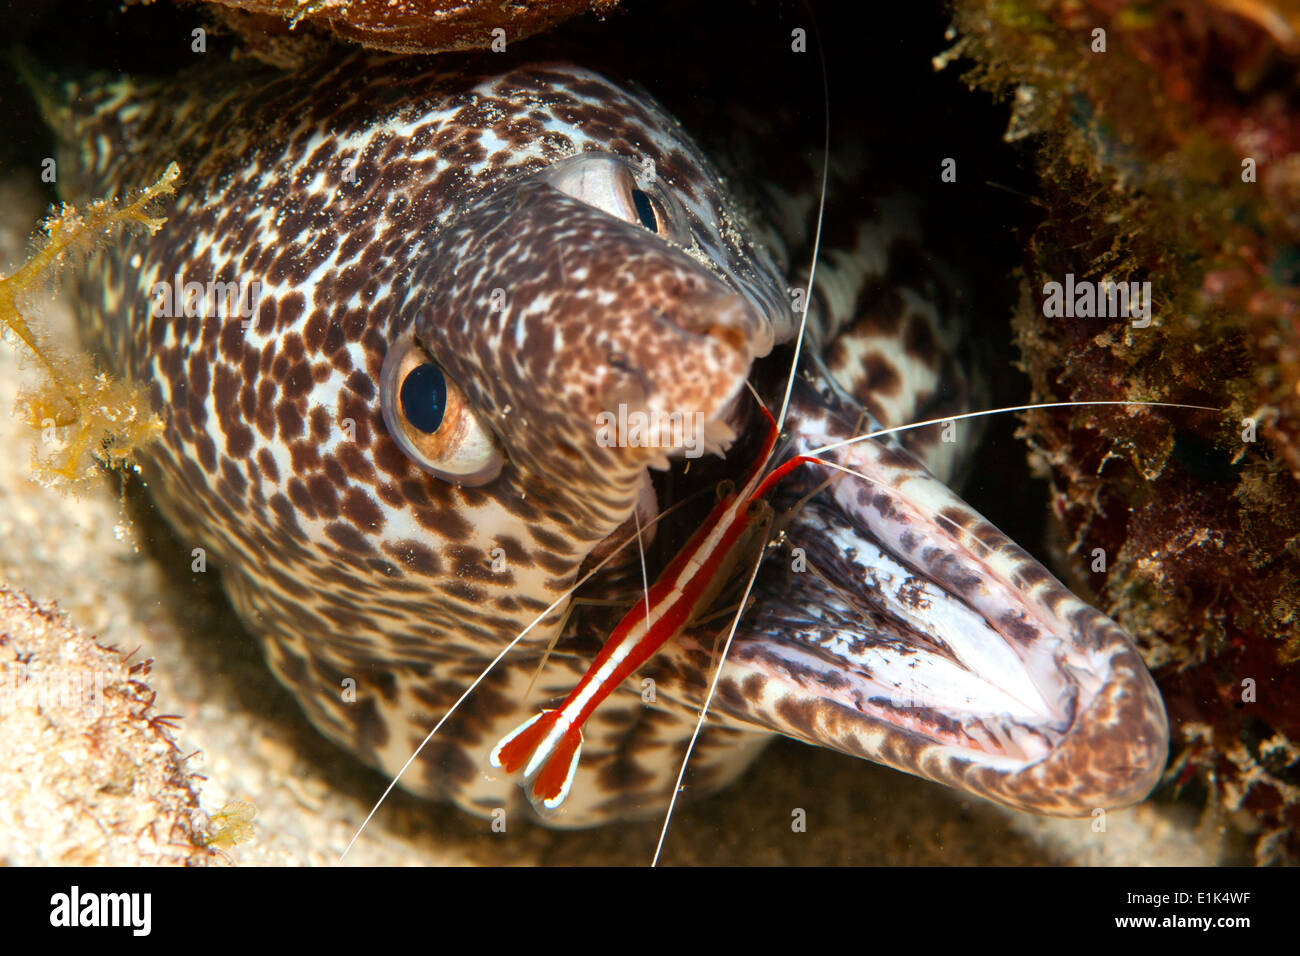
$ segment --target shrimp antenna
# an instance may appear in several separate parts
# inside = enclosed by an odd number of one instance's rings
[[[823,167],[810,269],[801,311],[799,328],[791,361],[791,367],[779,413],[776,417],[778,432],[783,426],[788,410],[807,325],[807,318],[814,288],[829,176],[829,159],[831,120],[828,75],[824,50],[816,20],[808,0],[804,0],[804,6],[810,20],[818,54],[823,90],[824,122]]]
[[[1100,400],[1096,401],[1072,401],[1029,404],[980,410],[880,429],[812,449],[804,454],[810,457],[819,456],[826,452],[850,446],[867,440],[923,427],[964,419],[970,419],[1004,413],[1066,407],[1111,406],[1132,406],[1174,408],[1220,412],[1225,409],[1200,405],[1150,401],[1124,400]]]
[[[531,631],[594,575],[633,541],[640,541],[642,530],[638,518],[636,534],[627,536],[623,541],[576,582],[557,597],[554,602],[541,612],[512,640],[501,650],[456,700],[399,770],[367,815],[339,857],[341,863],[365,828],[402,777],[430,741],[447,721],[509,652]],[[645,526],[649,528],[685,504],[686,499],[664,510]]]
[[[738,607],[734,615],[706,696],[676,779],[651,866],[656,867],[660,857],[670,821],[688,764],[701,731],[723,670],[723,666],[747,604],[766,551],[767,541],[765,537]]]
[[[818,54],[823,90],[824,118],[823,167],[811,264],[800,317],[800,323],[780,411],[776,418],[777,433],[782,428],[788,411],[807,325],[807,318],[813,292],[822,231],[829,174],[830,139],[831,121],[828,74],[824,50],[816,20],[808,0],[804,0],[804,7],[810,22]],[[711,682],[674,785],[651,866],[657,866],[677,799],[690,759],[706,718],[733,639],[747,604],[767,547],[766,534],[745,590],[734,616]],[[755,397],[763,404],[755,391]]]

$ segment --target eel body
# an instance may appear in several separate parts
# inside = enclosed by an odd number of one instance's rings
[[[108,79],[60,88],[48,113],[63,142],[61,189],[72,200],[140,187],[177,159],[185,179],[162,230],[105,247],[85,275],[80,311],[84,335],[121,372],[148,383],[167,432],[142,461],[152,495],[187,549],[201,546],[274,671],[325,735],[391,775],[504,644],[536,625],[425,749],[401,785],[480,815],[529,805],[513,780],[490,772],[486,754],[505,732],[573,687],[621,612],[641,595],[637,551],[618,552],[571,601],[567,592],[612,546],[674,504],[681,508],[645,533],[649,562],[663,564],[716,483],[746,473],[760,427],[746,381],[774,408],[780,404],[800,317],[789,292],[802,281],[791,255],[814,200],[738,189],[651,97],[570,62],[497,57],[408,60],[349,56],[288,76],[240,65],[162,84]],[[692,792],[708,793],[736,778],[775,732],[873,760],[1032,812],[1077,815],[1142,800],[1162,772],[1168,735],[1160,695],[1128,638],[946,487],[964,447],[928,437],[873,439],[825,455],[865,478],[815,468],[782,490],[779,508],[817,491],[790,514],[764,562],[720,679],[713,715],[693,757]],[[958,316],[897,205],[883,198],[821,263],[782,452],[806,451],[868,429],[962,412],[973,394],[958,343]],[[593,715],[571,796],[549,825],[584,826],[663,811],[710,675],[721,620],[700,618]],[[620,419],[685,423],[644,440],[612,440],[596,425]],[[433,422],[419,404],[431,375],[443,387]],[[246,310],[206,289],[249,288]]]

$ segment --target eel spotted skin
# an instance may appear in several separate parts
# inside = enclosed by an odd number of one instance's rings
[[[185,176],[163,229],[103,248],[79,290],[82,332],[118,371],[148,384],[167,431],[141,460],[149,491],[187,549],[201,546],[274,671],[322,733],[387,774],[395,773],[484,664],[558,599],[554,607],[435,737],[401,785],[476,813],[533,812],[517,782],[489,772],[487,753],[511,727],[568,692],[641,587],[637,552],[623,551],[580,592],[615,606],[563,599],[582,573],[641,523],[681,500],[683,509],[646,534],[652,564],[682,538],[695,495],[745,473],[760,427],[745,380],[776,408],[800,323],[788,291],[799,284],[814,193],[774,200],[758,183],[742,198],[683,128],[646,94],[566,61],[498,57],[407,60],[352,54],[287,75],[240,63],[163,83],[104,78],[50,85],[41,98],[63,145],[60,188],[72,201],[146,185],[174,158]],[[1168,733],[1161,698],[1129,639],[946,487],[964,448],[930,432],[858,443],[825,456],[867,476],[864,481],[819,465],[781,488],[778,508],[817,492],[790,516],[764,564],[722,675],[714,713],[693,756],[692,793],[708,793],[734,780],[776,732],[867,758],[1032,812],[1079,815],[1144,799],[1163,769]],[[786,455],[849,437],[870,427],[958,413],[972,400],[955,308],[908,230],[905,205],[883,196],[844,242],[823,257],[783,446]],[[547,824],[573,828],[663,812],[707,682],[720,623],[695,623],[593,715],[571,796]],[[444,374],[467,460],[446,460],[410,439],[403,374],[426,364]],[[687,414],[702,430],[649,446],[601,441],[594,423],[617,411]],[[248,320],[201,300],[173,315],[157,283],[258,282],[260,289]]]

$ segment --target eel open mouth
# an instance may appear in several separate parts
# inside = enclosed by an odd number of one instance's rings
[[[1076,817],[1141,801],[1155,785],[1165,764],[1169,731],[1160,694],[1129,638],[1115,623],[1068,591],[1042,565],[985,520],[890,438],[855,443],[822,456],[870,479],[809,465],[803,487],[830,479],[828,487],[792,515],[780,549],[774,549],[756,580],[750,608],[740,621],[711,707],[722,716],[892,766],[1029,812]],[[788,424],[798,454],[851,437],[853,426],[804,384],[797,389]],[[665,651],[671,669],[698,667],[729,620],[691,629]],[[781,495],[793,502],[800,489],[790,486]]]
[[[785,546],[768,554],[724,665],[713,706],[729,725],[773,731],[872,760],[1035,813],[1077,816],[1139,802],[1153,788],[1165,764],[1169,731],[1160,695],[1128,636],[1113,622],[1068,591],[1045,568],[965,503],[890,436],[835,449],[777,490],[778,504],[831,479],[784,527]],[[608,339],[638,362],[627,374],[632,397],[606,396],[604,405],[684,422],[702,419],[696,452],[720,450],[732,430],[740,436],[721,460],[709,454],[694,462],[674,429],[649,430],[650,441],[616,442],[642,478],[634,505],[642,522],[693,490],[742,487],[759,429],[745,385],[775,343],[791,337],[790,317],[742,281],[733,289],[673,249],[645,250],[641,232],[553,191],[522,188],[512,213],[517,222],[531,202],[540,214],[560,209],[607,233],[603,249],[622,243],[621,262],[641,262],[646,300],[636,323],[613,323]],[[700,599],[675,640],[660,626],[657,664],[680,677],[675,703],[699,706],[725,616],[707,623],[705,593],[716,593],[726,575],[718,562],[731,555],[695,553],[664,563],[675,542],[659,528],[660,568],[677,576],[652,588],[665,609],[681,609],[675,601]],[[786,427],[788,454],[806,454],[854,437],[860,409],[847,409],[805,369],[797,379]],[[581,725],[582,689],[557,711],[570,723],[538,725],[536,733],[569,740],[570,780],[580,737],[565,728]],[[609,681],[619,664],[596,662],[587,676]],[[694,566],[716,578],[700,588],[682,570]],[[710,361],[684,367],[683,360],[706,352]],[[639,530],[631,515],[615,537]],[[689,531],[691,518],[679,515],[671,524]],[[607,538],[591,555],[606,553]]]

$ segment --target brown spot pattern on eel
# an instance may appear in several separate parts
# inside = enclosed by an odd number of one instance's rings
[[[719,478],[743,474],[756,428],[747,378],[775,405],[798,325],[785,290],[800,278],[787,250],[800,247],[809,197],[756,214],[686,133],[652,98],[569,62],[496,57],[408,60],[347,55],[289,77],[241,63],[161,83],[102,80],[46,90],[49,118],[64,142],[61,187],[71,200],[142,185],[177,158],[186,177],[163,230],[101,250],[81,284],[82,331],[118,370],[147,383],[168,427],[142,463],[155,501],[186,542],[209,550],[233,604],[276,672],[323,734],[392,774],[486,662],[567,590],[628,528]],[[780,493],[789,502],[813,482],[835,479],[788,523],[784,549],[800,548],[815,573],[793,573],[787,549],[770,554],[724,670],[716,714],[695,754],[694,793],[711,792],[737,777],[775,732],[874,760],[1032,812],[1077,815],[1142,800],[1163,769],[1168,729],[1159,695],[1129,639],[946,487],[963,447],[917,436],[856,444],[826,457],[868,475],[870,483],[824,468]],[[805,354],[786,429],[791,453],[846,438],[862,427],[964,410],[972,398],[955,315],[938,275],[924,274],[904,206],[884,196],[819,270]],[[663,810],[703,692],[717,626],[695,626],[642,670],[657,689],[650,703],[633,680],[591,718],[578,778],[555,826],[586,826]],[[512,780],[489,776],[486,753],[507,730],[572,688],[608,632],[610,613],[560,602],[433,741],[402,785],[480,815],[528,804]],[[687,472],[684,444],[601,443],[594,423],[619,408],[648,415],[685,413],[702,423],[703,462]],[[635,552],[614,560],[582,592],[630,604],[640,598]],[[259,284],[246,318],[202,295],[214,282]],[[689,509],[655,531],[669,546],[689,520]],[[529,685],[546,645],[565,626],[537,684]]]

